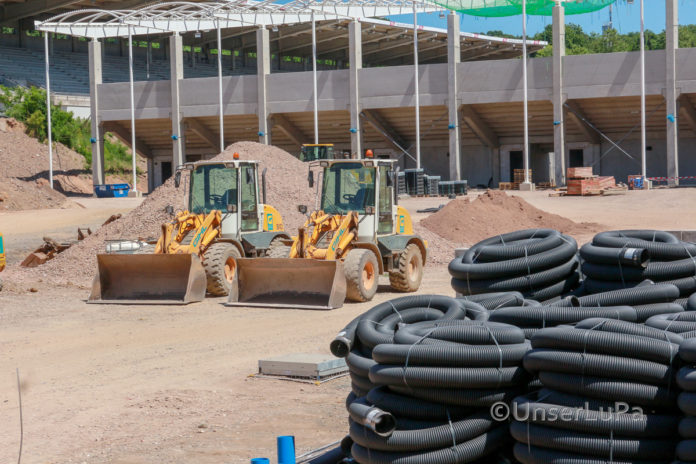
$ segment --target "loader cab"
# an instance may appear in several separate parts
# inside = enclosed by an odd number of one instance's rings
[[[300,157],[301,161],[309,162],[319,160],[330,160],[334,159],[334,144],[303,144],[301,148]]]
[[[359,240],[372,241],[378,236],[391,234],[395,233],[394,187],[391,181],[394,161],[361,160],[334,160],[332,161],[320,161],[313,166],[320,166],[322,176],[321,183],[320,209],[329,214],[346,214],[351,211],[356,211],[360,217],[358,236]]]
[[[260,231],[263,212],[260,204],[257,177],[258,171],[258,163],[245,161],[226,161],[224,162],[206,162],[188,163],[181,168],[190,171],[189,196],[188,210],[196,214],[207,214],[214,210],[220,210],[222,214],[222,238],[239,238],[239,233]]]

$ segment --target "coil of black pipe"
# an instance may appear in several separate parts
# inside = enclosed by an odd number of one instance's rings
[[[686,340],[681,343],[679,356],[686,365],[679,370],[676,379],[678,384],[682,391],[679,397],[678,404],[680,409],[684,415],[679,427],[679,434],[682,439],[676,449],[676,454],[678,459],[683,462],[696,462],[696,338]]]
[[[448,268],[452,279],[451,283],[454,290],[461,294],[466,295],[505,291],[518,291],[528,298],[541,301],[550,299],[574,290],[578,285],[580,280],[577,244],[573,238],[551,229],[531,229],[504,234],[484,240],[476,244],[462,256],[451,261]]]
[[[360,398],[356,391],[347,399],[350,437],[353,441],[351,456],[357,462],[363,464],[392,463],[396,462],[422,464],[472,462],[496,453],[511,441],[507,423],[493,420],[488,409],[498,400],[510,400],[524,391],[530,377],[521,364],[529,345],[520,329],[509,325],[481,321],[442,319],[399,323],[386,342],[379,342],[370,331],[368,344],[377,341],[369,350],[369,364],[363,360],[355,362],[355,351],[363,342],[361,329],[366,325],[359,322],[353,348],[346,360],[353,365],[350,372],[365,375],[365,368],[373,388]]]
[[[592,242],[581,247],[579,254],[583,258],[582,271],[585,277],[584,288],[589,293],[597,293],[621,289],[634,288],[646,279],[659,283],[671,283],[679,288],[681,296],[686,297],[696,292],[696,245],[681,241],[673,235],[666,232],[650,230],[623,230],[606,232],[595,235]]]
[[[518,443],[514,447],[515,457],[524,464],[547,462],[587,463],[602,462],[672,462],[678,443],[677,434],[681,418],[677,408],[678,389],[674,379],[679,366],[677,354],[683,341],[681,336],[636,323],[611,319],[591,318],[579,322],[576,326],[541,329],[531,338],[532,350],[525,355],[524,366],[531,372],[537,374],[544,388],[537,392],[518,398],[513,402],[518,414],[511,426],[511,433]],[[557,413],[549,419],[551,411]]]

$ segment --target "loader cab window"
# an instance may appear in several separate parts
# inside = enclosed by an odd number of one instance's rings
[[[228,205],[237,205],[237,170],[234,168],[228,168],[221,164],[214,164],[212,165],[203,165],[196,168],[191,174],[190,189],[189,210],[196,214],[207,214],[214,210],[219,210],[225,215]]]
[[[351,211],[355,211],[359,214],[364,214],[367,206],[375,207],[375,167],[364,167],[361,163],[337,163],[324,169],[321,207],[328,214],[345,214]]]
[[[259,221],[257,205],[257,195],[256,170],[254,166],[245,166],[241,168],[241,229],[243,232],[250,231],[257,231],[259,227]]]

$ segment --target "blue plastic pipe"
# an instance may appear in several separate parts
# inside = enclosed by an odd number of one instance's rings
[[[251,459],[251,464],[270,464],[270,462],[268,458],[255,458]]]
[[[295,440],[294,436],[277,436],[277,446],[278,464],[296,464],[295,451]]]

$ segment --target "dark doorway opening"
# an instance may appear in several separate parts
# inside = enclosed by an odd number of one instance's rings
[[[172,163],[170,162],[161,162],[162,183],[166,182],[172,175]]]
[[[510,151],[510,181],[514,181],[514,171],[517,169],[524,169],[523,151]]]
[[[584,149],[571,149],[569,152],[569,167],[573,168],[576,167],[584,167]]]

